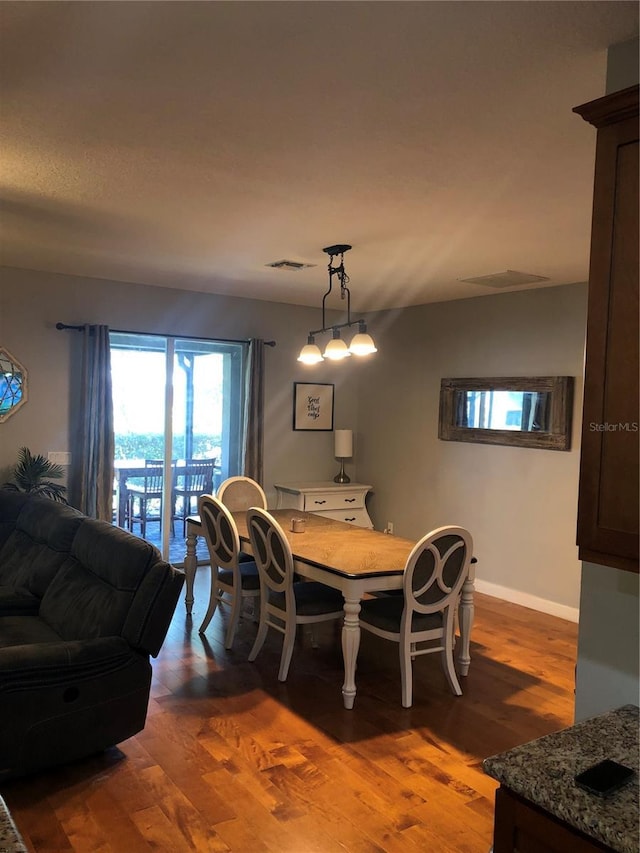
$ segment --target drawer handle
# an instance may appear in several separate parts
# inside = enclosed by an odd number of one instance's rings
[[[326,500],[315,500],[314,503],[318,505],[321,505],[326,503]]]
[[[345,498],[344,501],[348,503],[352,503],[356,501],[356,498],[348,498],[350,499]]]
[[[351,522],[356,520],[356,517],[346,517],[344,518],[345,522]]]

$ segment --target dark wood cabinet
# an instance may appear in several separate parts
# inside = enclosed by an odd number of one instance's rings
[[[638,166],[639,160],[638,85],[575,108],[576,112],[597,128],[597,137],[589,289],[577,538],[580,559],[608,566],[638,572],[639,514],[638,490],[639,484],[639,334],[638,323],[639,219]]]
[[[496,792],[495,820],[493,853],[569,853],[614,853],[612,848],[592,839],[506,788],[502,785]]]

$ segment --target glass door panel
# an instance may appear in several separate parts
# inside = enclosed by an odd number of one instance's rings
[[[244,400],[244,373],[246,344],[112,332],[111,343],[114,412],[117,523],[155,544],[172,563],[181,564],[184,560],[186,519],[197,512],[197,496],[205,492],[214,492],[222,479],[240,473]],[[198,538],[198,559],[208,563],[208,556],[203,540]]]

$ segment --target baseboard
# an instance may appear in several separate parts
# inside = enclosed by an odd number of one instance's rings
[[[576,623],[579,621],[579,608],[575,608],[564,605],[523,592],[482,580],[476,579],[475,588],[480,593],[501,599]]]

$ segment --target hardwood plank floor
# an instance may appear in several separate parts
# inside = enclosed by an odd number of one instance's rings
[[[197,632],[208,598],[208,568],[198,570],[194,619],[187,618],[181,601],[160,655],[156,661],[147,724],[143,732],[106,752],[77,763],[4,784],[2,793],[30,850],[49,853],[119,853],[197,851],[263,853],[488,853],[492,838],[494,783],[481,769],[483,758],[572,724],[577,625],[482,595],[477,594],[470,675],[462,681],[463,697],[450,694],[437,654],[420,658],[414,663],[414,707],[402,709],[397,646],[363,632],[357,671],[358,694],[353,712],[342,708],[342,664],[339,627],[321,625],[314,649],[305,633],[299,634],[287,684],[277,682],[281,638],[271,631],[256,663],[246,661],[256,630],[251,620],[243,620],[233,651],[222,647],[226,614],[217,613],[203,639]]]

